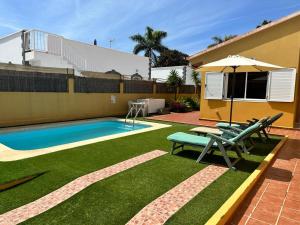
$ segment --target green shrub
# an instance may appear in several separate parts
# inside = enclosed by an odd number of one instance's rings
[[[200,106],[199,108],[199,99],[196,97],[186,97],[185,99],[185,103],[190,105],[192,108],[192,109],[197,110],[199,110]]]
[[[179,97],[177,100],[170,103],[170,107],[172,112],[189,112],[193,110],[199,110],[199,102],[196,97],[192,98],[193,97]]]

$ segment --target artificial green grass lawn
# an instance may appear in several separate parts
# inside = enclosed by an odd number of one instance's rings
[[[189,149],[174,155],[166,155],[142,164],[96,183],[64,202],[44,213],[25,222],[25,224],[109,224],[124,224],[146,205],[181,182],[205,167],[208,164],[198,164],[194,162],[200,153]],[[35,200],[58,188],[80,176],[147,152],[157,149],[168,151],[172,145],[165,139],[169,134],[179,131],[188,131],[192,126],[172,123],[172,127],[102,142],[19,161],[11,162],[0,162],[0,184],[5,182],[40,172],[46,172],[45,174],[31,181],[0,193],[0,214]],[[258,144],[256,148],[252,150],[251,155],[244,154],[245,158],[236,165],[238,171],[229,171],[193,199],[170,219],[166,224],[204,224],[213,214],[251,173],[278,142],[279,138],[275,138],[267,144]],[[216,152],[214,157],[207,158],[208,162],[218,161],[223,163],[222,159]]]

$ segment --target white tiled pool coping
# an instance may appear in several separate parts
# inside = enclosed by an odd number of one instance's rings
[[[33,150],[15,150],[8,147],[0,143],[0,161],[13,161],[33,157],[50,153],[68,149],[99,142],[127,136],[142,133],[159,129],[164,128],[172,126],[170,125],[150,122],[144,121],[135,121],[136,124],[150,125],[151,127],[139,129],[139,130],[130,131],[118,134],[104,136],[102,137],[94,138],[76,142],[54,146],[46,148],[39,149]],[[33,127],[38,128],[46,127],[50,127],[54,125],[82,123],[89,121],[113,120],[120,121],[124,121],[124,119],[112,118],[100,118],[102,119],[85,120],[73,122],[68,122],[60,123],[45,125],[40,125],[28,126],[20,128],[7,128],[1,129],[1,131],[16,130],[20,130],[29,129]]]

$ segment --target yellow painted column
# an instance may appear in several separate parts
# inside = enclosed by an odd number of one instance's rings
[[[120,94],[123,94],[124,92],[124,83],[122,79],[120,82]]]
[[[68,84],[69,94],[74,94],[75,85],[73,76],[72,79],[70,76],[68,79]]]

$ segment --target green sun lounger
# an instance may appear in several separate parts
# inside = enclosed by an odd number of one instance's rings
[[[263,122],[261,118],[262,123],[262,127],[261,128],[257,134],[263,141],[265,140],[262,137],[262,135],[264,135],[266,140],[270,139],[269,138],[268,133],[269,128],[270,130],[271,125],[281,117],[282,117],[283,113],[279,113],[271,117],[267,117]],[[243,123],[237,124],[231,124],[231,127],[229,123],[223,123],[225,122],[218,123],[215,125],[219,128],[225,129],[229,129],[237,132],[241,132],[243,130],[259,121],[258,119],[254,118],[251,120],[247,120],[248,124]]]
[[[229,168],[235,169],[234,165],[238,160],[242,158],[240,146],[244,144],[243,141],[257,131],[262,126],[261,122],[258,122],[253,125],[242,131],[242,132],[231,138],[228,138],[211,134],[207,134],[207,137],[189,134],[181,132],[178,132],[168,136],[167,139],[174,143],[171,150],[171,154],[173,154],[174,150],[180,148],[184,151],[184,146],[200,147],[204,147],[204,148],[197,160],[197,162],[200,162],[206,154],[210,153],[212,154],[217,148],[221,152],[226,163]],[[234,150],[239,158],[236,161],[232,163],[227,155],[226,151],[231,149]]]
[[[267,125],[268,124],[266,124],[269,119],[269,117],[264,117],[266,118],[263,118],[254,122],[250,123],[246,126],[239,126],[241,127],[233,126],[229,126],[225,129],[226,128],[217,127],[221,130],[229,131],[236,135],[240,133],[249,127],[253,125],[258,122],[260,122],[262,125],[252,133],[256,133],[260,139],[264,142],[264,140],[261,133],[264,133],[264,130]],[[245,139],[243,143],[242,148],[245,153],[250,154],[250,150],[254,147],[255,143],[251,135],[249,137]],[[233,135],[232,137],[234,137]],[[247,142],[247,146],[246,144]]]

